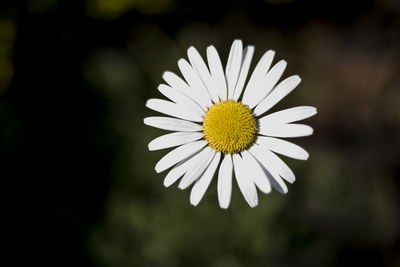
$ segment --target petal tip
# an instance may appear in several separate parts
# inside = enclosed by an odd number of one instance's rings
[[[145,106],[149,108],[151,108],[149,106],[151,105],[152,101],[152,99],[148,99],[146,102]]]
[[[160,173],[164,170],[158,165],[160,164],[156,164],[155,169],[155,171],[158,173]]]
[[[252,208],[256,207],[258,204],[258,198],[254,198],[256,199],[249,199],[249,201],[247,201],[248,205]]]
[[[187,185],[186,184],[182,179],[178,186],[179,189],[183,190],[187,188]]]
[[[170,175],[171,171],[165,178],[163,182],[163,186],[167,188],[171,186],[176,180],[172,179],[171,179]]]
[[[302,80],[299,75],[295,75],[291,76],[293,78],[291,78],[293,83],[295,83],[299,84]]]
[[[190,204],[196,207],[199,203],[201,201],[197,199],[192,199],[191,197],[190,202]]]
[[[153,151],[152,148],[151,142],[150,144],[149,142],[148,147],[149,151]]]
[[[220,208],[225,210],[228,209],[229,205],[229,203],[223,203],[221,204],[220,202]]]
[[[177,61],[179,62],[177,62],[179,67],[180,67],[188,62],[183,58],[182,58]]]
[[[189,56],[192,54],[197,52],[198,51],[194,48],[196,47],[190,46],[187,50],[188,57]]]
[[[209,45],[211,46],[208,46],[206,50],[208,51],[206,52],[216,51],[216,49],[213,45]]]

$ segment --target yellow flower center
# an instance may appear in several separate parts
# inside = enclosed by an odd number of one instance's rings
[[[251,110],[245,105],[240,102],[235,102],[231,100],[223,101],[213,105],[207,112],[203,121],[203,132],[206,140],[212,148],[223,153],[232,154],[240,152],[247,148],[253,141],[256,133],[258,129],[257,128],[256,120]]]

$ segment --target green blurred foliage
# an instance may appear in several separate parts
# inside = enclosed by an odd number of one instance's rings
[[[28,11],[32,14],[39,14],[47,12],[52,9],[56,8],[59,3],[59,0],[28,0],[27,3],[27,7]]]
[[[172,5],[174,4],[174,0],[150,0],[152,1],[144,0],[115,0],[111,1],[107,0],[89,0],[87,9],[89,14],[94,17],[97,17],[107,19],[114,19],[126,14],[129,10],[134,8],[146,14],[155,14],[164,13],[170,10]]]

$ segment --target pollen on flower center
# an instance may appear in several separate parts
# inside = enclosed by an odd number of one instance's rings
[[[244,150],[253,142],[257,129],[256,120],[251,110],[240,102],[236,102],[231,100],[223,101],[213,105],[207,112],[203,121],[203,130],[204,136],[209,145],[214,149],[221,152],[231,154],[237,153]]]

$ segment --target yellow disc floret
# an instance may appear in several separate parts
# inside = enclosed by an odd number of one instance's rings
[[[257,129],[256,120],[251,110],[245,105],[240,102],[235,102],[231,100],[223,101],[213,105],[207,112],[203,121],[203,130],[204,136],[210,147],[218,151],[229,154],[234,154],[242,151],[248,147],[253,142]]]

